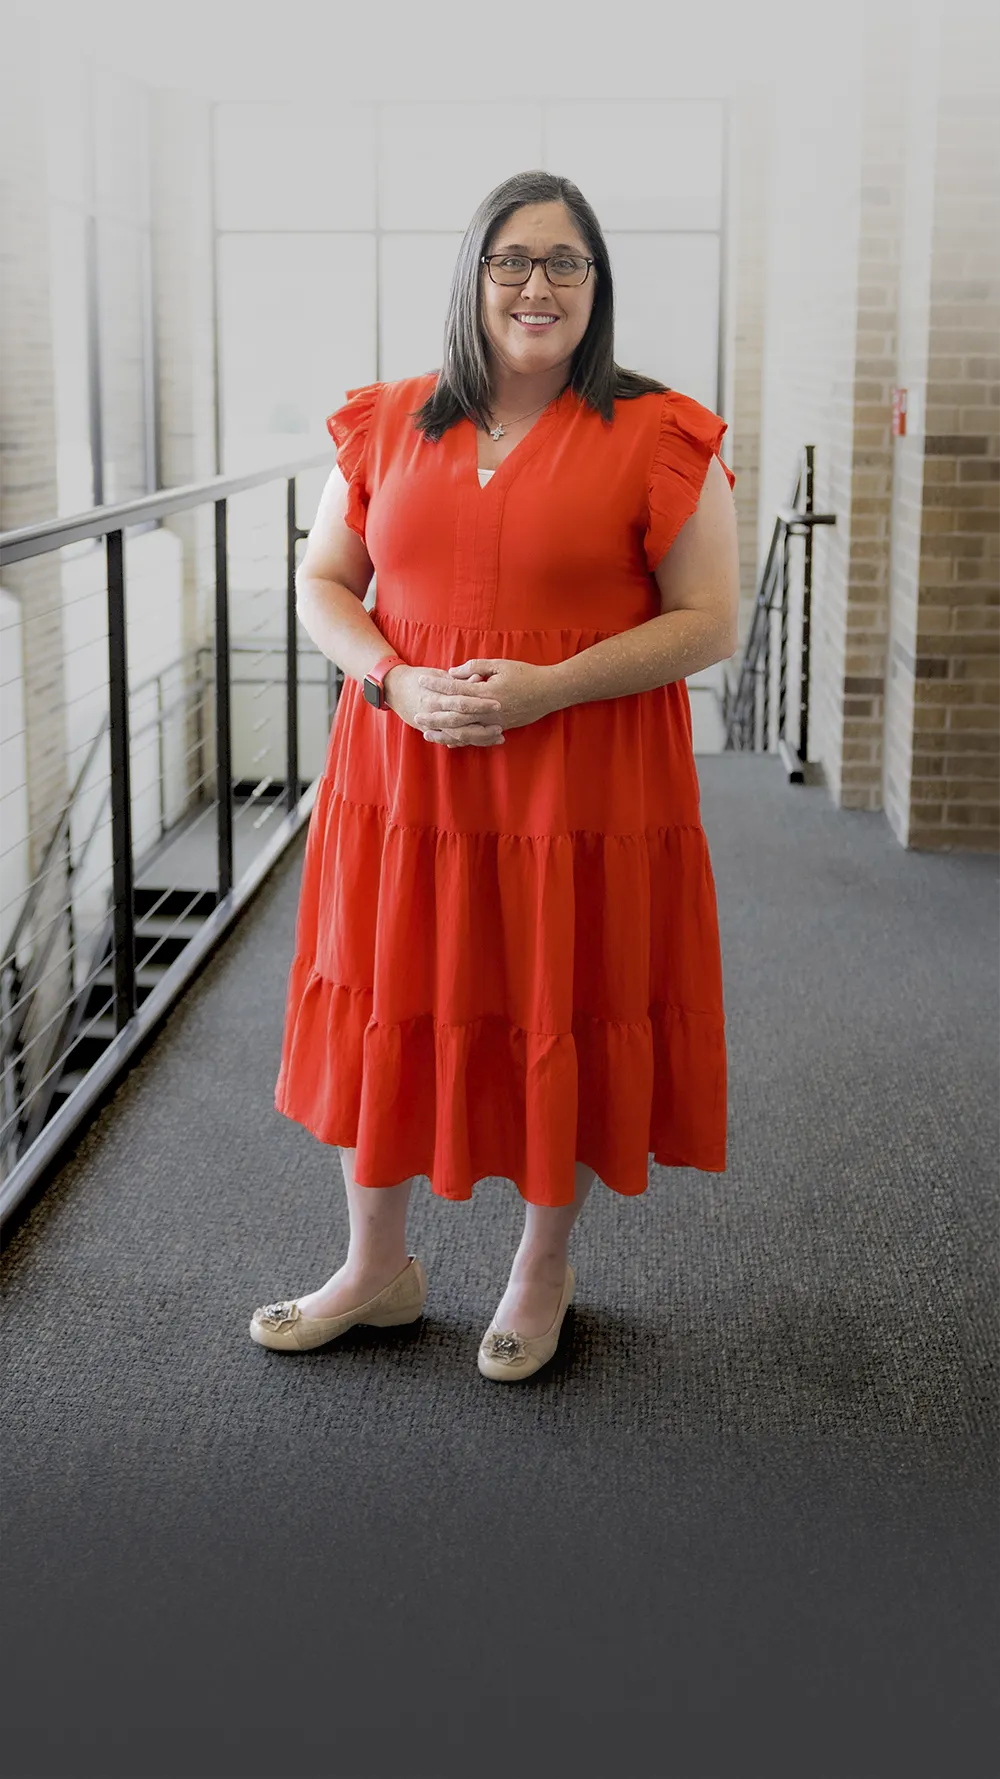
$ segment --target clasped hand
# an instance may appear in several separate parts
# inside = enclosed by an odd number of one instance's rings
[[[406,667],[405,674],[392,669],[385,679],[389,706],[427,738],[449,747],[502,745],[504,730],[531,724],[553,710],[550,670],[545,666],[516,660],[479,658],[445,670],[426,667]]]

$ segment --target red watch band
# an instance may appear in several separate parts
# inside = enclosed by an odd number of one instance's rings
[[[385,707],[384,686],[384,679],[391,666],[398,664],[405,664],[397,654],[391,653],[385,656],[371,669],[365,674],[363,682],[363,694],[368,701],[380,709]]]

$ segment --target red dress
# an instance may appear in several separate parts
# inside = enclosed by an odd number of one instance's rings
[[[573,705],[506,733],[502,747],[448,749],[364,700],[359,680],[343,683],[308,830],[275,1106],[325,1143],[354,1147],[357,1184],[387,1187],[420,1173],[440,1197],[467,1201],[483,1176],[508,1177],[528,1201],[554,1207],[573,1201],[577,1158],[623,1196],[646,1190],[649,1162],[725,1172],[727,1103],[725,1022],[715,888],[701,812],[685,681],[641,693]],[[660,614],[654,570],[694,508],[727,425],[714,413],[676,390],[617,401],[611,425],[566,388],[481,486],[475,424],[464,418],[431,443],[408,418],[437,383],[434,373],[355,389],[327,422],[349,490],[347,523],[364,539],[377,576],[374,623],[404,662],[446,668],[483,655],[552,664]]]

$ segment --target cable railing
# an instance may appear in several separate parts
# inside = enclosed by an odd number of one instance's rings
[[[790,782],[804,783],[808,767],[813,554],[813,534],[815,526],[836,524],[836,514],[814,511],[815,447],[807,444],[801,453],[788,506],[778,511],[757,593],[737,685],[732,686],[727,673],[724,684],[722,714],[726,733],[725,750],[771,751],[772,735]],[[794,590],[791,539],[804,538],[799,599],[798,694],[794,739],[790,741],[787,733],[789,680],[789,632]]]
[[[342,681],[341,671],[300,635],[295,607],[296,548],[309,534],[297,521],[297,477],[331,467],[327,454],[180,488],[11,532],[0,537],[0,568],[42,557],[84,540],[104,546],[104,585],[89,591],[66,586],[67,563],[55,557],[56,595],[43,613],[21,599],[21,625],[58,618],[82,640],[62,660],[64,701],[52,703],[64,767],[83,757],[60,804],[4,851],[5,884],[17,883],[8,905],[17,910],[0,961],[0,1222],[44,1175],[119,1080],[272,866],[309,817],[318,780],[300,777],[300,690],[318,687],[321,704],[310,709],[315,755],[328,736]],[[170,595],[194,642],[173,651],[155,647],[163,615],[146,586],[129,607],[125,537],[134,527],[136,548],[159,536],[149,522],[200,509],[211,521],[211,570],[199,578],[199,563],[185,556]],[[256,505],[247,549],[233,542],[235,497],[248,493]],[[135,638],[146,655],[161,653],[156,669],[130,681],[127,651]],[[25,707],[25,779],[29,729],[34,745],[48,713]],[[283,483],[283,511],[261,521],[260,508]],[[90,661],[95,644],[101,645],[105,678],[95,686]],[[92,732],[79,737],[93,706]]]

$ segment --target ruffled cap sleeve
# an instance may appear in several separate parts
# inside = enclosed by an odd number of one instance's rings
[[[659,436],[649,471],[648,486],[649,517],[643,543],[649,572],[654,572],[686,521],[696,510],[712,456],[717,456],[727,424],[721,417],[693,399],[674,390],[663,395]],[[736,476],[725,463],[721,463],[732,489]]]
[[[348,501],[345,513],[345,523],[364,540],[369,496],[366,475],[368,438],[376,405],[384,384],[378,382],[346,390],[347,401],[326,418],[327,428],[337,447],[337,464],[348,487]]]

